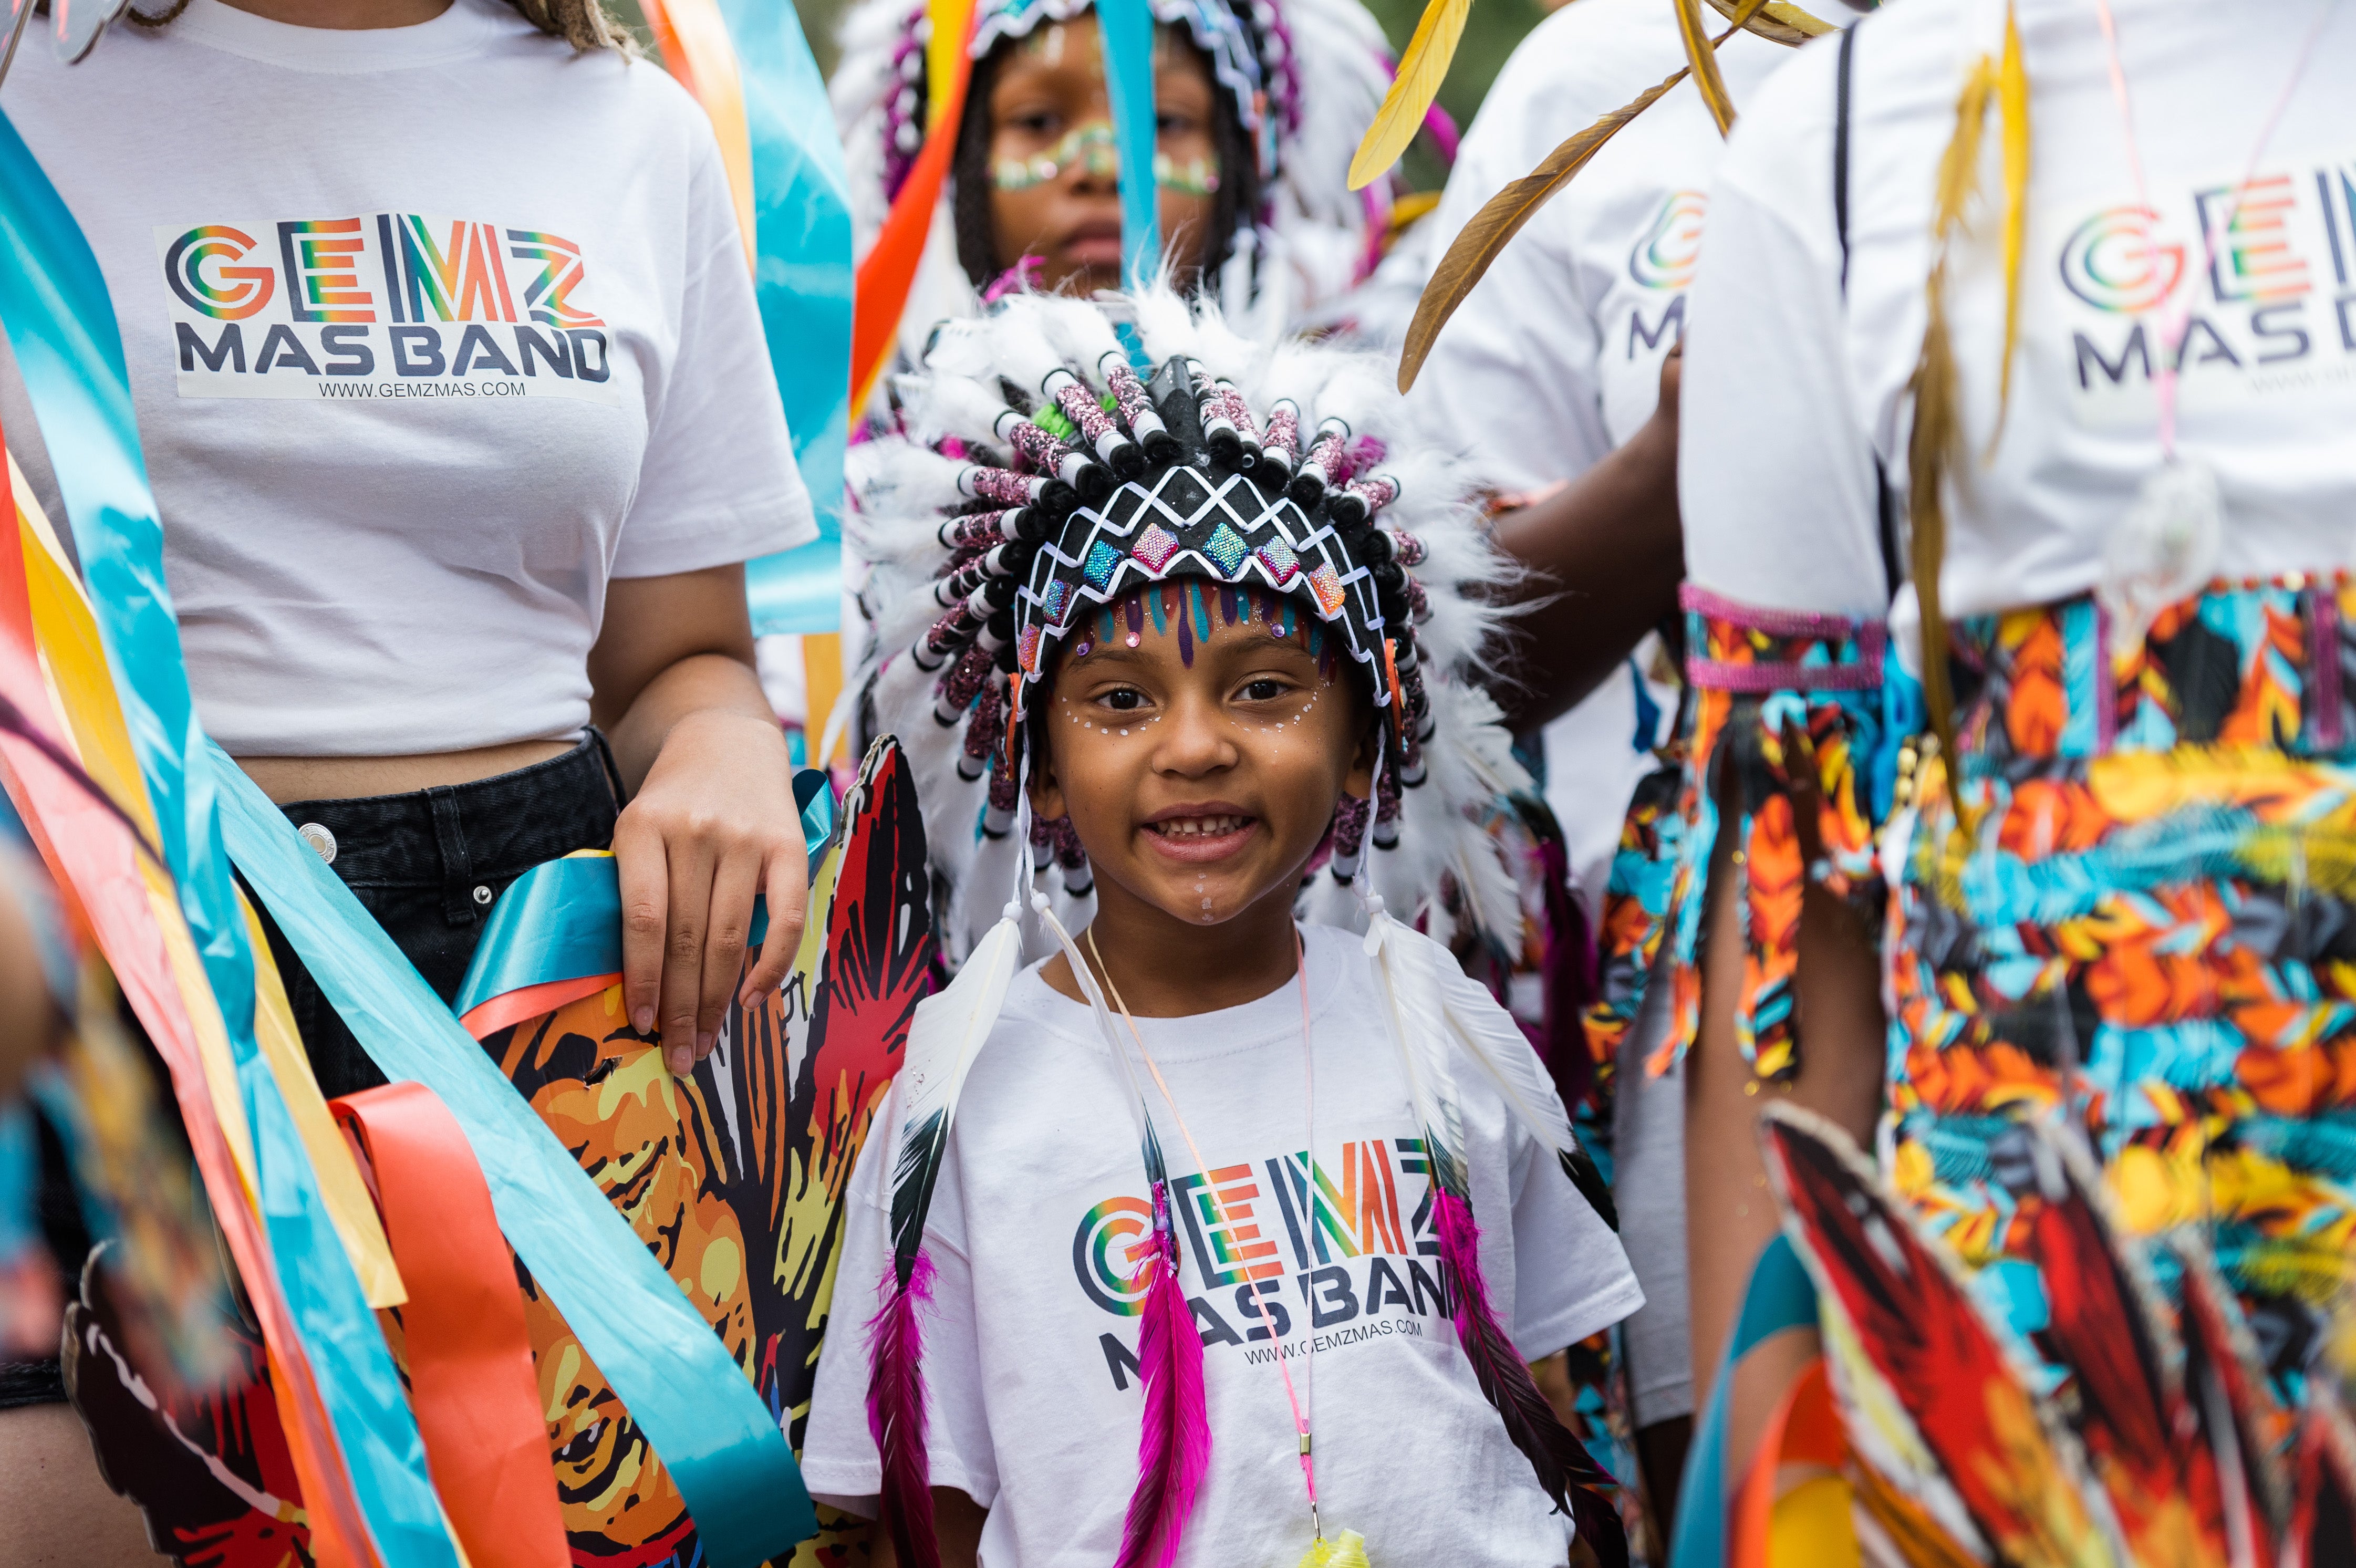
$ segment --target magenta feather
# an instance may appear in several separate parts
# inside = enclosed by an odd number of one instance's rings
[[[882,1461],[881,1509],[901,1563],[910,1568],[938,1568],[939,1556],[930,1492],[924,1389],[921,1367],[922,1326],[918,1313],[930,1304],[934,1271],[928,1256],[919,1250],[905,1284],[900,1283],[895,1267],[888,1263],[878,1293],[884,1304],[868,1324],[871,1373],[867,1399],[869,1425]]]
[[[1148,1562],[1167,1568],[1174,1563],[1186,1521],[1209,1466],[1211,1442],[1205,1400],[1202,1344],[1179,1278],[1179,1260],[1164,1183],[1155,1183],[1153,1245],[1145,1266],[1153,1273],[1144,1303],[1139,1349],[1145,1406],[1140,1450],[1140,1477],[1128,1510],[1118,1568],[1142,1568]]]
[[[1443,1264],[1452,1282],[1451,1309],[1458,1338],[1484,1395],[1499,1412],[1512,1442],[1529,1460],[1542,1487],[1561,1509],[1570,1512],[1578,1530],[1604,1568],[1626,1568],[1629,1549],[1617,1509],[1590,1487],[1617,1485],[1613,1477],[1596,1465],[1576,1435],[1564,1426],[1532,1379],[1528,1368],[1494,1315],[1478,1257],[1479,1230],[1468,1201],[1443,1188],[1436,1193],[1436,1214]]]

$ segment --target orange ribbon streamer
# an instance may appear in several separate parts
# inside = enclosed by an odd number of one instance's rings
[[[623,976],[617,972],[534,984],[494,997],[467,1011],[459,1021],[468,1034],[478,1041],[509,1026],[551,1014],[570,1004],[619,983]]]
[[[409,1293],[402,1316],[412,1401],[436,1490],[470,1562],[502,1568],[568,1568],[570,1559],[523,1306],[509,1249],[498,1226],[487,1183],[456,1121],[432,1090],[415,1082],[397,1082],[329,1101],[367,1155],[388,1240]]]
[[[867,403],[889,358],[902,315],[929,235],[937,202],[954,152],[972,63],[960,48],[933,127],[867,256],[859,264],[855,281],[851,410],[855,422]]]
[[[313,1557],[325,1568],[370,1568],[380,1561],[352,1491],[306,1356],[283,1299],[229,1133],[217,1114],[189,1007],[209,1004],[210,996],[183,997],[162,927],[166,912],[151,899],[132,832],[26,742],[6,736],[0,741],[10,791],[59,889],[69,890],[168,1071],[177,1105],[224,1240],[263,1331],[281,1420],[299,1481]],[[36,658],[22,539],[13,504],[0,510],[0,688],[62,747],[72,749],[53,713]]]

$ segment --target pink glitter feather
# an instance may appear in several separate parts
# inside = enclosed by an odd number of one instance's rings
[[[1459,1341],[1483,1393],[1501,1414],[1509,1437],[1531,1463],[1542,1487],[1573,1517],[1576,1528],[1605,1568],[1627,1568],[1628,1546],[1617,1509],[1590,1487],[1617,1485],[1614,1477],[1596,1465],[1578,1438],[1564,1426],[1536,1385],[1526,1363],[1496,1318],[1488,1296],[1477,1251],[1480,1232],[1468,1202],[1443,1188],[1434,1195],[1442,1262],[1451,1279],[1451,1306]]]
[[[910,1568],[938,1568],[939,1558],[930,1493],[924,1391],[921,1366],[922,1327],[918,1313],[930,1303],[934,1270],[927,1255],[918,1252],[906,1287],[898,1286],[895,1271],[888,1261],[878,1292],[884,1305],[868,1324],[871,1376],[867,1397],[869,1425],[882,1461],[881,1509],[901,1562]]]
[[[1166,1185],[1155,1184],[1153,1249],[1145,1265],[1153,1273],[1145,1302],[1139,1345],[1145,1405],[1140,1452],[1140,1477],[1128,1511],[1117,1568],[1169,1568],[1174,1563],[1184,1528],[1209,1465],[1211,1439],[1207,1421],[1201,1340],[1178,1276],[1179,1258],[1168,1208]]]

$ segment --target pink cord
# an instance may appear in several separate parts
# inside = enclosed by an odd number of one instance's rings
[[[2203,220],[2201,275],[2207,275],[2214,266],[2218,230],[2231,231],[2238,220],[2239,210],[2261,157],[2292,97],[2322,32],[2336,9],[2337,0],[2324,0],[2297,53],[2293,69],[2265,118],[2222,225],[2212,227]],[[2134,119],[2114,15],[2108,0],[2094,0],[2105,46],[2109,79],[2121,118],[2127,156],[2140,209],[2147,260],[2157,273],[2158,249],[2153,228],[2157,217],[2136,137]],[[2179,361],[2199,285],[2196,279],[2185,291],[2181,305],[2171,308],[2160,324],[2160,363],[2153,377],[2158,409],[2158,435],[2164,461],[2173,462],[2176,453]]]
[[[1205,1178],[1205,1189],[1219,1207],[1221,1223],[1228,1223],[1225,1204],[1208,1181],[1209,1168],[1157,1064],[1151,1057],[1101,957],[1091,929],[1087,932],[1090,952],[1156,1085],[1169,1105],[1187,1149]],[[1300,1443],[1300,1457],[1316,1538],[1323,1541],[1310,1422],[1290,1377],[1288,1363],[1257,1291],[1248,1296],[1254,1314],[1269,1330],[1276,1365],[1281,1377]],[[1297,985],[1301,1009],[1309,1160],[1313,1186],[1314,1151],[1313,1055],[1311,1041],[1311,1012],[1306,980],[1305,950],[1297,925],[1294,929]],[[1310,1409],[1313,1414],[1314,1335],[1308,1339]]]

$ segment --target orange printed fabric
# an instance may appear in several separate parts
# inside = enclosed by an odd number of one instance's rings
[[[1646,1067],[1657,1075],[1684,1054],[1697,1032],[1700,1008],[1699,953],[1707,878],[1719,832],[1722,799],[1736,809],[1730,867],[1738,875],[1744,947],[1743,982],[1734,1007],[1738,1045],[1760,1078],[1786,1081],[1800,1070],[1800,1044],[1794,994],[1801,901],[1811,880],[1850,901],[1870,923],[1878,923],[1883,892],[1864,772],[1887,738],[1882,715],[1884,629],[1878,624],[1746,607],[1688,585],[1682,591],[1687,623],[1689,702],[1676,859],[1664,915],[1672,961],[1673,1019],[1669,1036]],[[1815,802],[1805,823],[1798,801]]]
[[[2356,652],[2345,629],[2356,599],[2343,583],[2291,580],[2216,589],[2169,609],[2139,647],[2119,655],[2091,598],[1984,619],[1958,629],[1985,682],[1962,720],[1961,795],[1976,811],[1976,836],[1959,833],[1943,778],[1924,778],[1922,813],[1907,846],[1893,850],[1892,1179],[1970,1266],[1994,1273],[1983,1293],[2033,1333],[2049,1305],[2034,1231],[2038,1184],[2025,1122],[2058,1112],[2083,1128],[2128,1230],[2143,1236],[2197,1231],[2237,1294],[2282,1391],[2294,1394],[2332,1303],[2356,1282],[2356,717],[2347,701]]]

